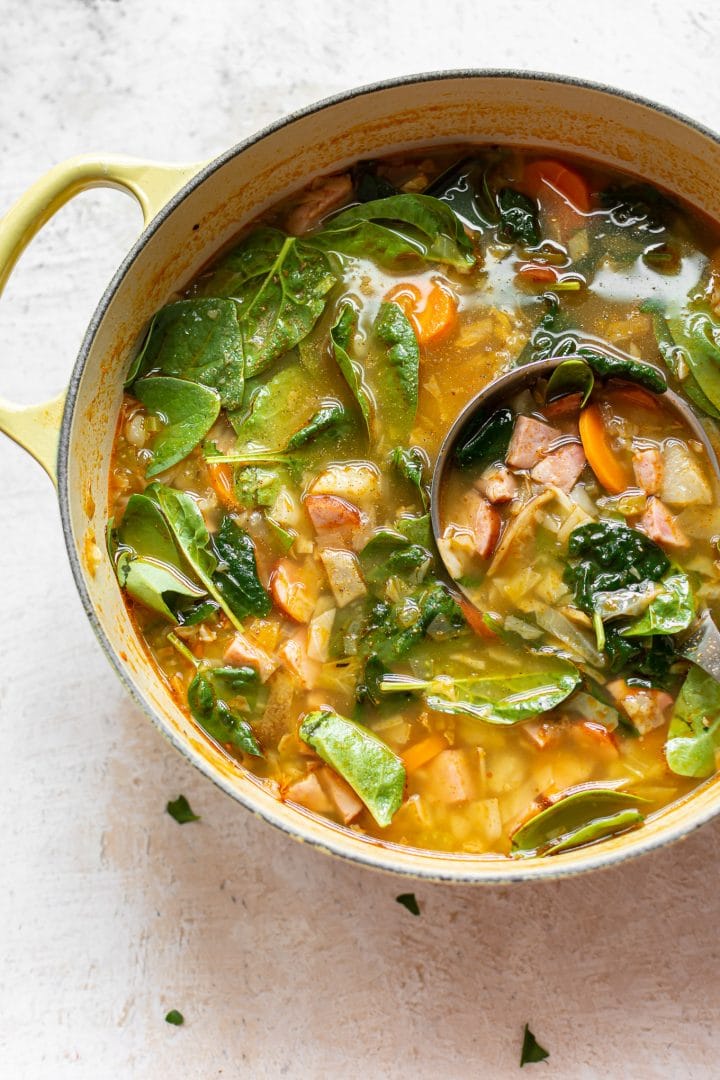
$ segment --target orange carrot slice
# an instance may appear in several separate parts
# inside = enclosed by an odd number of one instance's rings
[[[233,479],[233,467],[227,463],[213,464],[208,462],[208,470],[211,484],[217,495],[222,505],[230,509],[240,509],[235,493]]]
[[[433,284],[423,303],[422,293],[419,287],[413,283],[403,283],[390,291],[385,298],[386,302],[397,303],[411,322],[420,345],[432,345],[447,337],[457,325],[457,300],[448,290],[437,283]]]
[[[631,480],[628,472],[611,447],[598,405],[594,403],[587,406],[580,414],[579,425],[580,436],[587,460],[601,485],[612,494],[620,494],[630,486]]]
[[[576,210],[581,213],[587,213],[591,210],[592,202],[589,186],[580,173],[558,161],[550,159],[544,159],[530,163],[524,171],[523,185],[528,192],[543,201],[543,189],[550,187]]]
[[[433,733],[422,741],[411,746],[402,756],[408,774],[411,774],[431,760],[448,747],[448,741],[439,733]]]

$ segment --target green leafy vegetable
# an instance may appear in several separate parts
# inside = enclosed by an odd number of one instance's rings
[[[215,552],[202,514],[194,499],[187,493],[155,483],[147,488],[145,494],[157,502],[173,534],[180,551],[213,599],[220,605],[237,629],[242,629],[241,619],[244,615],[237,615],[232,606],[237,597],[228,574],[218,569],[218,558]]]
[[[397,896],[396,901],[407,909],[412,915],[417,916],[421,914],[420,908],[414,893],[405,893]]]
[[[658,300],[646,300],[641,306],[641,311],[650,313],[659,351],[669,371],[678,379],[680,368],[680,359],[684,360],[689,372],[682,382],[683,391],[703,412],[715,418],[720,418],[720,411],[704,392],[692,372],[692,361],[688,349],[676,341],[667,322],[663,305]],[[676,325],[676,330],[682,335],[682,329]]]
[[[677,572],[665,577],[662,581],[662,589],[649,605],[643,614],[629,626],[619,632],[625,637],[636,637],[645,635],[668,634],[675,634],[688,628],[695,618],[695,603],[689,579],[683,572]]]
[[[134,600],[172,622],[178,622],[178,610],[188,601],[194,601],[206,595],[205,589],[198,587],[170,566],[123,551],[117,558],[116,568],[119,583]]]
[[[576,602],[581,609],[591,614],[595,611],[595,594],[624,588],[645,580],[658,581],[670,567],[669,559],[658,545],[643,533],[615,520],[582,525],[571,532],[568,546],[569,556],[580,560],[565,570],[565,581],[574,589]]]
[[[182,794],[175,800],[169,801],[166,806],[166,810],[170,815],[178,824],[182,824],[200,820],[200,817],[193,812],[186,797]]]
[[[397,195],[399,191],[383,176],[378,174],[376,162],[367,160],[356,163],[352,171],[356,199],[360,204]]]
[[[244,508],[265,507],[273,507],[283,485],[283,475],[282,470],[268,466],[254,465],[248,465],[243,467],[236,468],[234,474],[234,486],[235,494],[239,504]]]
[[[424,545],[414,543],[397,531],[389,529],[382,529],[377,531],[359,554],[365,580],[370,584],[385,584],[389,578],[397,575],[408,577],[416,584],[422,579],[433,564],[433,555]]]
[[[202,666],[188,687],[188,703],[192,716],[203,729],[221,744],[229,743],[248,754],[263,757],[262,752],[250,725],[243,715],[218,695],[218,685],[226,682],[234,693],[250,688],[255,690],[259,674],[250,667],[214,669]]]
[[[206,591],[187,577],[169,527],[157,505],[145,495],[136,493],[130,497],[121,523],[116,532],[116,543],[110,553],[113,560],[120,585],[137,601],[172,622],[184,621],[183,614],[197,599],[206,596]]]
[[[537,246],[541,237],[538,216],[538,203],[513,188],[504,188],[497,193],[497,203],[500,214],[500,225],[498,233],[500,239],[506,242],[516,242],[528,247]]]
[[[460,468],[480,467],[505,457],[512,435],[515,417],[511,408],[504,407],[495,411],[488,417],[475,417],[460,435],[454,453],[455,462]]]
[[[696,383],[715,411],[720,410],[720,325],[714,321],[709,312],[689,304],[676,315],[668,318],[668,328],[673,338],[683,349],[682,354]],[[692,397],[688,388],[688,394]]]
[[[664,232],[668,221],[673,212],[673,203],[650,184],[631,183],[626,185],[614,184],[600,193],[600,202],[607,212],[614,225],[621,229],[638,231],[644,233],[659,234]]]
[[[299,728],[300,738],[314,749],[320,757],[343,777],[365,804],[375,820],[382,827],[389,825],[402,800],[405,781],[405,768],[400,758],[395,755],[385,743],[365,727],[332,711],[316,711],[305,716]]]
[[[324,310],[330,290],[336,285],[337,277],[327,254],[304,240],[290,237],[273,228],[261,227],[253,232],[228,253],[202,282],[201,287],[206,295],[230,297],[236,301],[247,379],[267,369],[273,361],[292,348],[308,335]]]
[[[549,1057],[549,1052],[540,1045],[526,1023],[524,1028],[523,1041],[521,1051],[520,1068],[529,1063],[534,1063],[542,1061]]]
[[[425,192],[447,203],[459,219],[472,230],[481,232],[498,223],[499,213],[495,197],[490,188],[489,175],[492,167],[491,154],[478,158],[465,158],[453,164],[435,179]]]
[[[414,421],[418,403],[419,377],[419,349],[415,333],[407,317],[396,303],[382,303],[375,324],[375,333],[387,347],[385,368],[381,380],[385,419],[388,435],[392,441],[401,440],[407,437]]]
[[[552,373],[548,381],[546,392],[546,401],[550,402],[568,395],[576,393],[581,393],[580,407],[584,406],[590,397],[594,386],[594,378],[592,370],[587,362],[581,359],[570,358],[560,363]]]
[[[461,270],[470,268],[474,263],[471,244],[458,218],[446,203],[427,195],[410,193],[396,195],[363,203],[341,211],[318,232],[304,239],[307,244],[348,255],[369,258],[384,264],[394,264],[400,257],[415,256],[434,262],[445,263]]]
[[[645,801],[636,796],[612,789],[591,788],[568,795],[533,817],[515,832],[512,839],[512,853],[519,856],[550,855],[632,827],[642,822],[643,816],[637,807]]]
[[[153,319],[145,342],[128,376],[128,386],[140,376],[153,372],[163,376],[175,377],[208,387],[218,392],[223,407],[235,408],[243,402],[245,366],[236,306],[231,300],[219,298],[195,298],[174,303],[162,308]]]
[[[182,1013],[175,1009],[168,1011],[165,1017],[165,1021],[170,1024],[176,1026],[180,1026],[184,1024],[184,1017]]]
[[[428,508],[429,500],[428,491],[423,479],[424,471],[428,464],[424,453],[417,447],[402,448],[398,447],[391,452],[390,459],[391,464],[395,467],[401,476],[416,488],[420,496],[424,509]]]
[[[439,582],[433,581],[411,591],[404,600],[396,604],[378,603],[372,610],[363,635],[363,648],[370,654],[376,655],[386,665],[406,656],[427,634],[437,639],[454,637],[466,629],[466,622],[459,606],[447,588]],[[404,617],[409,608],[413,610],[413,621],[408,624]]]
[[[154,457],[146,471],[147,478],[154,477],[185,458],[207,434],[219,415],[222,400],[217,392],[200,384],[181,379],[161,376],[140,379],[133,385],[133,393],[148,410],[162,418],[166,424],[154,438],[150,448]]]
[[[336,322],[330,332],[335,358],[343,376],[357,402],[367,430],[370,435],[373,426],[374,418],[374,406],[370,392],[364,382],[364,375],[361,367],[349,354],[357,318],[357,313],[352,303],[346,302],[341,308]]]
[[[580,682],[580,674],[573,665],[561,659],[543,656],[541,663],[533,663],[529,656],[524,666],[537,669],[519,673],[515,670],[495,675],[473,674],[461,677],[442,675],[426,680],[408,676],[391,674],[384,677],[381,684],[382,692],[422,692],[429,707],[438,711],[469,716],[491,724],[507,726],[525,721],[556,707],[570,695]]]
[[[658,394],[664,393],[667,389],[667,380],[661,371],[652,365],[627,357],[623,357],[608,353],[602,352],[598,349],[580,344],[577,349],[577,355],[592,368],[594,372],[604,378],[613,378],[622,379],[634,382]]]
[[[254,543],[248,534],[233,521],[231,517],[225,516],[213,541],[220,562],[214,578],[219,591],[238,618],[242,619],[248,615],[265,616],[270,612],[272,604],[269,596],[259,580],[256,563]]]
[[[315,441],[317,437],[325,433],[336,433],[347,421],[347,413],[343,406],[337,401],[332,401],[325,404],[311,417],[309,421],[288,440],[285,450],[294,451]]]
[[[667,761],[671,770],[678,775],[700,778],[707,777],[716,771],[716,751],[720,745],[720,682],[699,667],[693,666],[688,673],[676,701],[669,727],[665,751]]]

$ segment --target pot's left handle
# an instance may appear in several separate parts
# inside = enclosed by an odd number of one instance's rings
[[[110,187],[120,189],[134,196],[140,205],[146,225],[179,189],[200,170],[203,164],[177,165],[149,162],[124,157],[84,155],[70,159],[55,166],[24,193],[0,221],[0,293],[4,287],[17,260],[32,238],[57,211],[76,194],[94,187]],[[65,397],[64,392],[56,398],[38,405],[19,406],[0,397],[0,429],[28,451],[43,467],[56,484],[57,450]]]

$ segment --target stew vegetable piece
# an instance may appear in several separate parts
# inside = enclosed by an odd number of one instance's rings
[[[653,188],[594,166],[507,150],[441,147],[371,162],[317,181],[259,218],[154,317],[128,371],[111,472],[108,552],[138,631],[169,690],[202,730],[279,798],[372,838],[422,848],[507,858],[548,857],[632,829],[714,773],[720,746],[718,484],[707,451],[662,396],[669,386],[693,403],[715,444],[720,407],[720,243],[716,229]],[[442,499],[442,564],[429,527],[429,482],[441,439],[468,399],[511,367],[553,357],[562,361],[552,374],[482,418],[459,440]]]

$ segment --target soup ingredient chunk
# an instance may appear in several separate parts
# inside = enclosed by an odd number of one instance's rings
[[[512,469],[531,469],[539,463],[547,454],[553,444],[562,437],[562,431],[530,416],[517,416],[505,461]]]

